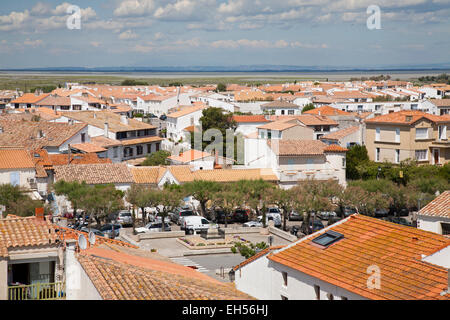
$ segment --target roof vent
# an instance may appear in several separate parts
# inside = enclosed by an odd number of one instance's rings
[[[330,230],[325,233],[313,239],[312,242],[326,248],[332,244],[338,241],[343,238],[344,238],[344,235],[334,231]]]
[[[411,122],[412,120],[412,116],[408,115],[404,118],[406,118],[406,122]]]

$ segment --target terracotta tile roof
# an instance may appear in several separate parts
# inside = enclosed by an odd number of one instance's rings
[[[36,103],[36,106],[71,106],[71,99],[68,97],[63,97],[55,95],[50,95],[48,96]]]
[[[49,96],[49,94],[36,95],[33,93],[27,93],[22,96],[10,102],[13,104],[34,104]]]
[[[432,99],[429,101],[435,105],[435,106],[442,107],[450,107],[450,99]]]
[[[185,164],[187,164],[192,161],[200,160],[204,158],[210,157],[213,156],[209,153],[198,150],[192,149],[187,151],[186,151],[177,155],[173,155],[168,157],[168,159]]]
[[[235,271],[248,264],[266,255],[274,250],[276,250],[280,249],[284,247],[284,245],[279,245],[281,246],[275,246],[267,248],[263,250],[251,257],[242,262],[238,265],[232,268],[235,270]]]
[[[337,153],[341,153],[349,151],[349,150],[338,145],[334,144],[326,146],[324,149],[325,154],[326,152]]]
[[[171,166],[167,167],[170,172],[178,182],[182,183],[194,181],[194,176],[190,166],[186,165],[173,165],[175,166]]]
[[[236,123],[255,123],[268,122],[270,121],[266,119],[264,115],[235,115],[234,114],[233,119]]]
[[[5,257],[9,256],[9,250],[16,248],[23,247],[29,248],[30,247],[54,245],[58,235],[55,232],[55,228],[48,220],[39,220],[33,216],[34,217],[20,217],[7,215],[8,218],[0,219],[0,257]]]
[[[0,169],[34,169],[35,165],[28,151],[23,149],[0,149]]]
[[[286,121],[280,120],[281,121],[276,121],[260,126],[256,127],[259,129],[274,130],[278,131],[282,131],[300,125],[294,120],[290,121]]]
[[[251,297],[238,291],[230,285],[222,283],[190,268],[173,263],[126,254],[98,248],[94,248],[83,252],[77,255],[78,260],[99,293],[104,300],[241,300],[254,299]]]
[[[221,170],[198,170],[193,172],[193,176],[194,180],[204,180],[222,182],[232,182],[242,180],[257,180],[261,179],[267,181],[278,181],[277,177],[271,169],[223,169]]]
[[[323,142],[319,140],[268,140],[267,142],[276,155],[283,156],[292,156],[315,155],[323,155],[325,150],[329,146]]]
[[[365,216],[355,214],[344,220],[300,240],[294,244],[269,255],[268,259],[307,274],[313,277],[337,286],[361,296],[371,299],[382,300],[386,299],[401,300],[409,300],[450,299],[450,294],[441,295],[447,288],[447,271],[444,267],[430,264],[422,261],[422,255],[428,256],[450,245],[450,240],[441,235]],[[343,234],[343,238],[324,249],[311,241],[319,235],[329,230]],[[368,267],[374,265],[379,266],[381,273],[381,289],[368,289],[367,284],[369,275],[367,271]]]
[[[138,184],[156,184],[160,181],[167,170],[165,167],[134,167],[136,168],[131,168],[131,172],[133,177],[134,182]]]
[[[296,116],[296,119],[301,122],[307,126],[324,125],[337,126],[338,124],[337,122],[325,116],[321,115],[322,116],[316,115],[303,114],[303,115]]]
[[[79,150],[83,152],[90,153],[95,153],[107,151],[108,150],[95,144],[89,143],[80,143],[82,144],[77,144],[69,145],[73,148]]]
[[[87,153],[85,154],[71,154],[70,164],[97,164],[112,163],[110,158],[99,158],[96,153]],[[48,158],[52,166],[67,165],[68,163],[68,154],[48,154]]]
[[[103,129],[106,121],[109,126],[109,130],[112,132],[120,132],[136,130],[155,129],[156,127],[146,123],[139,121],[135,119],[128,119],[128,124],[121,123],[121,115],[113,112],[104,110],[105,111],[82,111],[76,112],[72,111],[68,112],[62,112],[61,114],[66,117]]]
[[[337,141],[347,136],[360,130],[359,126],[353,126],[351,127],[345,128],[328,134],[321,137],[321,139],[333,140],[337,140]]]
[[[76,181],[80,183],[84,181],[88,184],[108,184],[133,183],[133,177],[126,164],[110,164],[87,164],[55,166],[55,181],[63,180],[69,182]]]
[[[29,149],[40,149],[46,147],[58,147],[85,128],[87,124],[76,124],[56,123],[44,121],[12,121],[0,120],[0,126],[3,130],[3,133],[0,133],[0,146],[8,146],[23,147]],[[44,136],[39,136],[41,131]]]
[[[163,141],[164,139],[160,137],[156,136],[152,136],[152,137],[139,138],[135,139],[123,140],[120,141],[122,145],[126,146],[140,144],[150,143]]]
[[[450,118],[442,116],[432,115],[424,112],[418,111],[398,111],[400,112],[395,112],[383,115],[366,120],[364,121],[367,123],[388,123],[404,125],[411,125],[419,120],[424,118],[436,123],[445,122],[450,121]]]
[[[138,247],[127,242],[122,241],[114,239],[109,239],[109,238],[96,235],[96,239],[94,245],[89,244],[89,248],[105,246],[112,246],[114,250],[119,250],[119,248],[137,249]],[[64,233],[64,239],[68,240],[69,239],[78,240],[79,235],[83,235],[88,237],[88,233],[61,226],[56,226],[56,228],[62,230]]]
[[[179,118],[204,109],[208,106],[202,104],[201,105],[187,106],[179,106],[180,110],[170,113],[166,116],[169,118],[175,118],[173,119]]]
[[[333,94],[334,97],[344,98],[348,99],[355,98],[368,98],[368,95],[365,93],[358,91],[334,91]]]
[[[450,190],[447,190],[433,200],[420,210],[418,214],[420,215],[438,217],[443,217],[450,218]]]
[[[95,137],[91,137],[91,143],[95,144],[101,147],[106,148],[118,146],[122,145],[122,143],[118,140],[112,139],[102,136],[99,136]]]
[[[337,109],[330,106],[322,106],[305,112],[302,114],[311,114],[327,116],[346,115],[352,115],[351,113]]]

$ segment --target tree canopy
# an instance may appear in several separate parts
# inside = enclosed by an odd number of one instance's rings
[[[147,157],[145,161],[140,165],[143,166],[157,166],[168,165],[169,163],[168,159],[167,158],[172,154],[169,152],[164,150],[160,150],[156,152],[155,152],[148,156]]]

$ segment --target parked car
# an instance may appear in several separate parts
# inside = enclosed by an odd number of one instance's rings
[[[148,116],[150,118],[157,118],[157,116],[152,113],[149,113]]]
[[[335,212],[329,211],[324,211],[322,212],[318,212],[316,216],[320,219],[324,220],[328,220],[331,217],[335,217],[337,214]]]
[[[399,216],[409,216],[409,211],[408,209],[403,207],[403,208],[390,207],[389,214],[389,215],[401,217]]]
[[[269,222],[270,221],[274,221],[274,226],[277,227],[281,227],[282,225],[281,217],[279,214],[277,215],[268,216],[268,213],[266,216],[266,226],[268,226]],[[247,222],[242,225],[245,227],[263,227],[263,223],[262,216],[258,216],[257,219],[257,220]]]
[[[160,213],[156,213],[152,215],[149,215],[149,221],[154,222],[161,222],[162,218]],[[169,224],[171,223],[171,219],[169,215],[168,215],[164,218],[164,222]]]
[[[74,218],[74,214],[69,212],[67,212],[62,215],[63,218],[72,219]]]
[[[219,209],[214,211],[214,222],[217,223],[221,224],[225,224],[225,213],[224,211]],[[233,218],[231,214],[228,214],[227,217],[227,223],[234,223]]]
[[[212,223],[208,220],[201,216],[188,216],[184,217],[184,227],[183,225],[186,234],[192,234],[196,231],[208,230],[210,228],[217,228],[217,225]]]
[[[181,210],[176,210],[171,216],[171,220],[178,225],[183,226],[184,221],[184,217],[191,216],[198,216],[198,214],[192,210],[188,209],[179,209]]]
[[[156,232],[162,232],[162,223],[160,222],[153,222],[149,223],[144,227],[137,228],[135,229],[137,233]],[[164,227],[164,231],[171,231],[171,226],[167,223],[165,223]]]
[[[358,212],[357,211],[355,208],[349,207],[344,207],[344,217],[347,217]],[[340,208],[337,208],[336,211],[337,216],[341,216],[341,213]]]
[[[303,219],[303,214],[299,213],[298,212],[293,210],[293,211],[290,212],[288,216],[288,220],[291,221],[302,221]]]
[[[249,221],[243,224],[244,227],[263,227],[262,219],[257,219],[259,220],[255,220]]]
[[[100,230],[102,232],[106,235],[110,237],[113,235],[114,238],[119,236],[120,232],[120,230],[122,227],[122,225],[120,224],[114,224],[108,223],[101,227]],[[114,232],[113,234],[112,230],[114,226]]]
[[[104,233],[96,229],[90,228],[90,229],[86,227],[82,227],[81,229],[80,227],[80,231],[85,232],[89,234],[89,232],[93,232],[96,236],[100,236],[104,237],[105,235]]]
[[[119,211],[115,216],[116,218],[116,222],[121,224],[123,226],[131,226],[133,222],[131,212],[127,210],[121,210],[123,211]]]
[[[318,219],[314,219],[314,229],[313,226],[313,222],[311,219],[309,222],[309,226],[308,230],[307,227],[305,223],[302,223],[301,230],[302,233],[306,234],[310,234],[319,230],[323,229],[324,227],[323,223],[319,220]]]
[[[233,212],[232,217],[233,222],[244,223],[248,221],[249,221],[250,211],[250,209],[237,209]]]
[[[159,119],[163,121],[165,121],[167,118],[167,116],[165,115],[161,115]]]
[[[399,224],[407,226],[412,226],[412,223],[405,219],[406,218],[396,217],[385,217],[381,219],[390,222]]]
[[[377,217],[387,217],[388,215],[388,211],[384,209],[376,209],[374,213],[374,216]]]

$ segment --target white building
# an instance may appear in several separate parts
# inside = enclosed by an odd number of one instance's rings
[[[450,191],[447,190],[440,195],[424,207],[418,212],[417,221],[417,227],[420,229],[444,235],[450,235]]]
[[[273,300],[427,300],[450,300],[449,270],[450,250],[448,239],[439,235],[361,215],[355,214],[285,247],[268,249],[235,267],[234,271],[236,288],[258,299]]]

